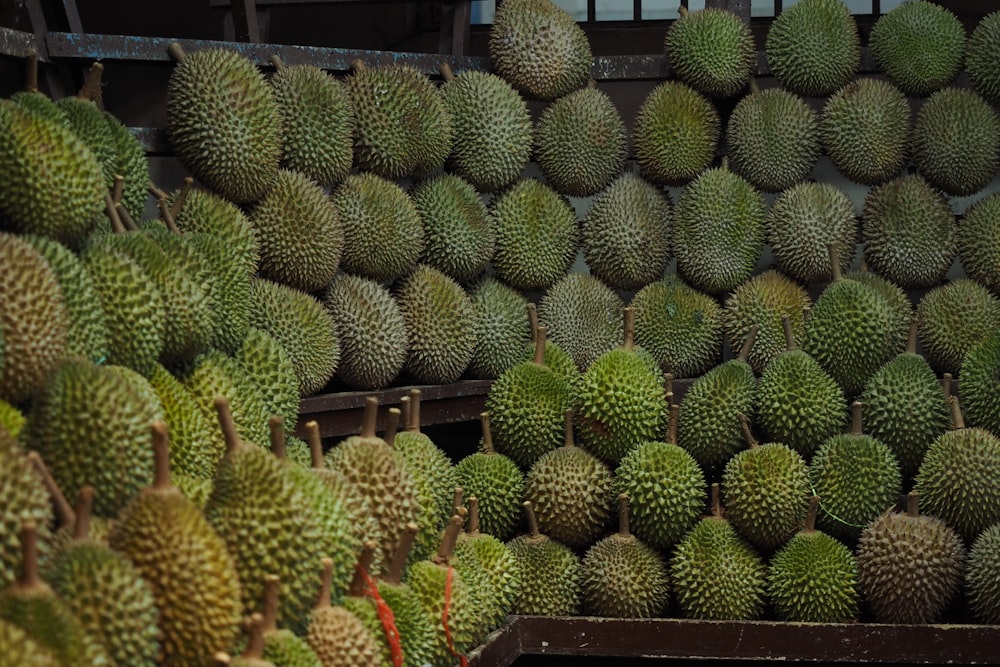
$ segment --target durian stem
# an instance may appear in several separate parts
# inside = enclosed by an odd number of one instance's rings
[[[464,488],[460,486],[456,486],[453,494],[452,515],[457,514],[463,505]]]
[[[450,520],[445,530],[438,551],[432,560],[439,565],[448,565],[455,548],[458,535],[465,520],[459,515],[453,515]]]
[[[538,538],[540,535],[537,519],[530,501],[524,501],[522,504],[523,510],[529,526],[529,536],[532,538]]]
[[[399,428],[401,416],[401,410],[397,407],[392,407],[388,409],[388,414],[385,432],[383,438],[389,447],[394,447],[395,439]]]
[[[113,233],[120,234],[127,232],[119,216],[113,201],[110,191],[104,193],[106,207],[105,212],[111,224]]]
[[[278,54],[273,54],[270,58],[270,62],[277,72],[286,69],[286,65]]]
[[[21,588],[28,589],[35,588],[41,585],[42,581],[39,574],[38,551],[38,532],[36,522],[28,520],[22,523],[20,535],[22,562],[21,570],[18,582]]]
[[[862,413],[863,404],[859,401],[854,401],[851,406],[852,412],[852,423],[850,433],[850,435],[859,436],[863,435],[863,428]]]
[[[729,171],[729,160],[728,155],[723,155],[720,161],[720,169],[724,171]]]
[[[573,408],[565,410],[564,425],[564,447],[575,447],[573,421]]]
[[[34,93],[39,92],[38,83],[38,54],[32,51],[26,58],[25,65],[25,75],[24,91]]]
[[[669,407],[668,430],[668,443],[676,445],[678,444],[678,436],[679,404],[671,403]]]
[[[722,518],[722,511],[720,495],[720,486],[718,482],[714,482],[711,486],[710,495],[710,499],[711,517]]]
[[[418,388],[412,388],[410,392],[410,411],[406,425],[406,430],[412,432],[419,433],[421,417],[420,408],[422,391]]]
[[[91,66],[86,75],[84,83],[76,95],[77,99],[91,101],[95,103],[99,103],[101,99],[102,76],[104,67],[102,63],[98,62],[94,62]]]
[[[597,86],[596,81],[596,80],[592,78],[588,78],[588,80],[586,84],[586,88],[590,90],[595,90]]]
[[[277,621],[280,590],[280,577],[276,575],[270,574],[264,576],[264,594],[262,628],[262,633],[270,633],[277,630]]]
[[[678,13],[681,19],[687,18],[689,14],[689,12],[686,6],[682,5],[678,7]]]
[[[215,667],[229,667],[231,660],[231,656],[227,653],[223,651],[218,651],[213,656],[213,662]]]
[[[468,535],[479,535],[479,521],[478,498],[475,496],[471,496],[468,500],[468,508],[469,514],[468,518],[467,531]]]
[[[761,90],[758,79],[755,77],[751,77],[749,84],[750,94],[760,94]]]
[[[368,396],[365,401],[364,412],[363,412],[360,436],[364,438],[372,438],[376,437],[376,428],[378,403],[378,398],[374,396]]]
[[[264,642],[262,627],[263,623],[262,615],[259,612],[252,614],[247,624],[248,640],[247,647],[241,656],[242,658],[259,660],[263,658]]]
[[[324,557],[321,560],[322,567],[320,588],[315,609],[327,608],[331,606],[333,563],[332,558]]]
[[[214,404],[217,413],[217,417],[226,443],[226,455],[232,455],[242,443],[237,430],[231,411],[229,401],[223,396],[215,397]]]
[[[484,454],[493,454],[494,452],[488,412],[485,411],[480,414],[483,436],[483,440],[482,449]]]
[[[167,203],[167,198],[162,198],[157,200],[157,205],[161,213],[161,215],[165,224],[170,231],[175,234],[180,235],[181,233],[178,227]]]
[[[909,329],[905,352],[912,354],[915,354],[917,350],[918,330],[918,321],[915,316],[911,321]]]
[[[831,271],[831,278],[833,282],[841,280],[842,276],[839,253],[835,243],[828,243],[827,246]]]
[[[916,490],[908,492],[907,497],[907,508],[906,512],[909,517],[917,517],[920,515],[919,508],[919,494]]]
[[[441,75],[445,82],[449,82],[454,80],[455,76],[453,71],[449,63],[445,62],[441,62],[438,69]]]
[[[56,515],[60,522],[60,526],[69,528],[75,525],[76,518],[75,512],[37,451],[30,451],[26,456],[41,478],[42,482],[53,501]]]
[[[406,395],[401,397],[399,406],[401,411],[401,423],[405,425],[409,423],[410,419],[411,404],[411,400],[410,396]]]
[[[325,467],[323,456],[324,456],[318,423],[314,420],[309,420],[304,426],[306,430],[307,442],[309,446],[311,457],[312,469],[321,469]]]
[[[403,573],[405,569],[407,560],[419,529],[416,523],[411,522],[406,524],[400,536],[399,541],[394,552],[388,568],[381,576],[382,580],[394,585],[400,585]]]
[[[366,71],[367,67],[361,59],[355,59],[351,61],[350,66],[353,72],[356,74]]]
[[[154,421],[151,426],[154,454],[154,476],[152,489],[160,491],[172,489],[167,424],[162,421]]]
[[[623,310],[623,340],[622,349],[628,351],[632,351],[634,347],[635,323],[635,315],[633,307],[625,307]]]
[[[810,499],[808,511],[806,517],[803,532],[816,532],[815,523],[820,501],[819,495],[813,495]]]
[[[122,222],[124,227],[127,231],[138,231],[138,226],[133,218],[121,202],[117,202],[115,205],[115,209],[119,218]]]
[[[168,198],[168,194],[161,189],[151,180],[147,184],[147,189],[150,195],[156,200]]]
[[[790,351],[798,349],[796,343],[793,332],[790,319],[787,314],[783,314],[781,318],[783,330],[786,342],[786,349]]]
[[[73,538],[78,541],[87,539],[89,535],[90,519],[95,491],[93,486],[85,485],[79,491],[76,508],[76,520],[73,529]]]
[[[271,452],[278,459],[283,461],[287,460],[287,441],[284,429],[284,418],[279,415],[273,415],[268,421],[270,432]]]
[[[180,216],[187,198],[192,190],[194,179],[190,175],[184,178],[183,183],[176,199],[171,207],[171,213],[175,221]],[[168,199],[168,197],[163,198]]]
[[[952,395],[952,383],[953,377],[951,373],[944,373],[942,379],[942,388],[946,402]]]
[[[533,361],[534,365],[543,366],[544,364],[544,356],[545,344],[547,336],[547,327],[539,326],[536,330],[534,342],[535,342],[535,349]]]
[[[168,55],[177,63],[181,63],[185,59],[186,55],[181,45],[177,42],[172,42],[167,49]]]
[[[664,373],[664,387],[667,394],[673,395],[673,384],[674,376],[672,372],[668,371]]]
[[[952,421],[952,431],[966,428],[963,414],[960,407],[958,395],[950,395],[947,399],[951,409]]]
[[[532,340],[536,337],[536,333],[539,326],[538,314],[536,305],[532,302],[528,302],[526,307],[529,321],[530,333]]]
[[[357,562],[354,575],[350,584],[348,591],[349,597],[364,597],[367,586],[367,576],[373,563],[375,552],[378,547],[378,543],[370,540],[364,543],[362,550]]]
[[[626,537],[630,535],[629,516],[629,497],[627,493],[623,493],[618,496],[619,535]]]
[[[112,197],[112,201],[115,205],[119,204],[122,200],[124,189],[124,176],[117,174],[113,177]]]
[[[750,326],[750,329],[737,357],[738,361],[745,363],[747,363],[753,344],[754,344],[759,331],[759,326],[755,324]]]
[[[752,433],[747,419],[745,415],[740,412],[737,416],[740,423],[742,434],[750,449],[759,446],[758,442],[754,437]]]

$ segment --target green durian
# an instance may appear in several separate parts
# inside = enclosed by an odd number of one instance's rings
[[[580,558],[568,547],[560,542],[540,533],[530,502],[525,501],[522,505],[530,530],[506,542],[518,564],[523,582],[519,594],[514,600],[513,613],[522,615],[571,616],[579,614],[582,601],[582,572]]]
[[[546,327],[549,337],[557,346],[570,355],[581,373],[601,354],[621,344],[622,340],[621,313],[625,305],[620,295],[594,276],[587,273],[575,273],[571,272],[560,279],[547,290],[538,303],[539,323]]]
[[[962,403],[965,419],[969,426],[983,428],[995,434],[1000,433],[1000,400],[996,391],[997,380],[1000,375],[1000,334],[994,332],[972,347],[963,358],[958,378],[959,397]]]
[[[980,533],[969,549],[964,580],[964,591],[974,618],[981,623],[996,624],[1000,619],[1000,575],[1000,561],[998,557],[1000,553],[1000,524],[995,524]]]
[[[38,453],[27,453],[21,446],[4,428],[0,428],[0,509],[0,591],[14,583],[21,569],[22,559],[20,536],[22,525],[26,522],[34,523],[41,536],[41,547],[45,556],[51,537],[49,526],[53,524],[54,505],[46,488],[43,476],[32,461]]]
[[[421,219],[425,241],[420,261],[439,270],[460,283],[466,283],[484,272],[494,253],[495,237],[492,220],[485,204],[472,185],[458,176],[451,174],[441,174],[417,184],[410,193]]]
[[[916,310],[919,337],[925,358],[938,373],[951,373],[954,377],[959,375],[962,361],[973,347],[1000,328],[1000,300],[981,284],[969,278],[959,277],[929,290],[922,295],[917,303]]]
[[[299,411],[299,395],[297,374],[291,357],[272,335],[261,329],[250,327],[242,346],[234,357],[244,372],[246,378],[258,391],[261,397],[264,411],[268,416],[281,416],[290,429],[297,420]]]
[[[734,12],[723,8],[710,7],[690,13],[683,4],[678,10],[680,18],[671,22],[664,39],[664,49],[668,63],[677,78],[705,95],[723,98],[733,97],[742,91],[751,78],[756,58],[754,39],[748,24]]]
[[[767,32],[765,47],[768,65],[782,87],[796,94],[807,97],[821,97],[830,95],[852,79],[861,64],[861,48],[857,25],[854,17],[843,0],[803,0],[780,12],[771,23]]]
[[[709,99],[689,86],[679,81],[667,81],[660,84],[646,95],[634,121],[633,140],[636,158],[643,176],[656,184],[677,185],[688,183],[709,166],[715,156],[721,132],[721,122],[719,114]]]
[[[1000,44],[1000,12],[994,11],[982,17],[970,35],[967,45],[965,65],[969,81],[975,91],[992,104],[996,105],[1000,104],[1000,80],[997,66],[1000,62],[997,55]]]
[[[506,371],[524,360],[525,350],[528,345],[530,333],[527,311],[528,298],[521,292],[505,284],[494,276],[486,274],[469,287],[469,294],[476,313],[475,326],[476,347],[469,363],[468,371],[474,378],[496,380]]]
[[[971,204],[959,220],[957,230],[957,243],[959,260],[966,275],[987,287],[994,294],[1000,295],[1000,260],[997,256],[997,248],[1000,248],[1000,238],[996,221],[1000,219],[1000,194],[994,193]]]

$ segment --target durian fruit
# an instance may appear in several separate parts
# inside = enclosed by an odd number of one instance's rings
[[[156,407],[143,400],[129,381],[109,368],[81,359],[68,359],[53,373],[32,407],[26,427],[26,441],[46,462],[59,486],[73,498],[84,485],[92,485],[97,493],[95,515],[112,518],[144,487],[152,481],[152,453],[148,445],[150,423],[159,418]]]
[[[204,479],[178,473],[173,475],[172,479],[174,484],[181,493],[200,511],[204,511],[205,507],[213,489],[213,483],[211,479]]]
[[[93,230],[106,207],[107,191],[98,159],[82,140],[65,124],[38,115],[9,100],[0,103],[0,156],[4,165],[4,179],[17,187],[6,187],[0,195],[0,227],[18,233],[28,233],[52,238],[75,250],[79,249],[87,235]]]
[[[733,171],[764,192],[781,192],[806,179],[815,165],[820,154],[819,115],[805,100],[779,86],[761,90],[753,79],[750,94],[741,98],[732,111],[727,122],[726,137],[730,165]]]
[[[32,522],[40,534],[43,557],[51,537],[49,527],[53,522],[53,506],[42,477],[30,461],[31,454],[27,455],[21,446],[4,428],[0,427],[0,591],[13,583],[21,569],[22,558],[20,539],[20,532],[24,522]]]
[[[581,243],[585,261],[591,273],[614,289],[637,290],[662,277],[673,255],[672,241],[671,200],[669,194],[649,183],[633,172],[626,172],[616,178],[596,196],[581,225]]]
[[[0,667],[63,667],[54,655],[37,643],[26,633],[15,624],[0,620]]]
[[[793,536],[804,520],[808,509],[810,490],[809,470],[806,459],[795,450],[781,442],[758,443],[751,432],[746,416],[739,414],[738,419],[748,446],[728,460],[723,470],[721,480],[722,501],[727,509],[727,518],[738,533],[762,552],[772,553]]]
[[[757,337],[758,325],[752,325],[738,356],[713,368],[693,381],[680,403],[677,421],[678,444],[694,458],[705,472],[713,478],[720,473],[730,458],[746,445],[737,415],[742,414],[752,421],[756,407],[756,389],[757,379],[748,361]]]
[[[415,185],[410,194],[422,222],[424,233],[424,245],[420,261],[439,270],[460,283],[466,283],[484,272],[494,253],[495,238],[492,220],[485,204],[479,194],[470,183],[453,174],[440,174]]]
[[[996,391],[996,378],[1000,376],[1000,334],[994,332],[971,348],[963,359],[958,380],[959,396],[962,402],[965,421],[969,426],[982,428],[996,434],[1000,433],[1000,399]]]
[[[22,524],[20,535],[22,554],[22,562],[20,576],[0,593],[0,619],[17,626],[43,648],[48,651],[64,665],[84,664],[88,667],[107,667],[112,664],[107,652],[99,639],[92,634],[76,616],[73,611],[40,576],[38,557],[38,530],[33,521],[27,521]]]
[[[508,370],[525,359],[525,350],[528,346],[530,330],[528,326],[527,306],[529,302],[523,293],[504,283],[491,274],[485,274],[468,287],[469,295],[475,310],[475,330],[476,346],[469,363],[468,372],[473,378],[495,380]]]
[[[38,56],[33,50],[24,56],[23,88],[9,96],[9,100],[20,105],[29,111],[42,115],[67,127],[69,126],[69,122],[64,112],[56,106],[54,101],[47,95],[39,90]]]
[[[766,585],[767,565],[755,549],[739,535],[724,515],[719,499],[719,484],[713,483],[711,489],[711,514],[703,518],[686,533],[673,551],[670,566],[670,581],[681,615],[687,618],[711,620],[755,620],[763,614],[766,600]]]
[[[992,180],[1000,165],[1000,114],[970,88],[947,87],[935,92],[922,104],[915,117],[913,129],[913,161],[919,171],[931,185],[951,195],[960,196],[971,195],[985,188]]]
[[[40,565],[46,566],[52,554],[59,552],[74,540],[75,528],[77,523],[76,512],[52,476],[45,463],[37,452],[31,451],[27,455],[30,465],[34,467],[50,499],[56,521],[50,527],[46,526],[39,527],[43,534],[41,544]],[[117,519],[106,519],[90,515],[88,519],[88,536],[94,542],[107,545],[109,532]],[[94,487],[84,486],[77,498],[77,503],[82,504],[84,500],[84,489],[92,490]],[[88,508],[92,508],[92,496],[89,501]]]
[[[590,273],[569,273],[561,278],[547,290],[538,303],[538,313],[540,325],[545,326],[551,341],[571,356],[580,372],[584,371],[598,356],[622,343],[621,313],[625,305],[620,295]]]
[[[880,16],[871,29],[868,42],[876,66],[906,94],[915,97],[924,97],[951,83],[961,71],[966,47],[966,31],[961,21],[948,9],[927,0],[909,0]]]
[[[967,276],[982,284],[995,294],[1000,295],[1000,264],[997,260],[997,250],[1000,246],[1000,239],[996,222],[1000,217],[1000,194],[994,193],[979,200],[970,205],[958,222],[957,235],[958,254],[962,269]]]
[[[540,531],[572,548],[588,546],[603,535],[611,518],[613,474],[608,465],[589,452],[575,445],[573,435],[573,410],[566,410],[565,445],[542,455],[527,472],[524,499],[532,503]]]
[[[342,351],[336,370],[336,377],[352,387],[364,390],[380,389],[390,384],[402,371],[408,352],[407,327],[398,303],[387,288],[375,281],[363,277],[340,272],[334,278],[323,295],[322,302],[334,321],[337,340]]]
[[[715,294],[732,290],[751,276],[764,249],[766,214],[766,205],[760,192],[744,179],[728,169],[725,158],[721,167],[708,170],[697,176],[685,189],[678,199],[674,212],[674,247],[677,263],[677,271],[692,287],[705,292]]]
[[[768,210],[766,238],[779,268],[787,277],[804,284],[824,282],[830,279],[828,245],[832,243],[837,247],[841,271],[848,271],[855,252],[858,239],[858,228],[854,204],[844,190],[830,183],[820,182],[805,182],[794,185],[780,193]]]
[[[628,495],[622,494],[618,496],[619,514],[619,530],[590,546],[581,560],[582,607],[593,615],[618,618],[650,618],[662,615],[668,605],[670,584],[667,564],[661,554],[629,532]]]
[[[391,554],[399,540],[402,528],[411,522],[416,522],[419,512],[417,490],[411,477],[404,468],[400,459],[382,438],[377,437],[375,432],[378,404],[378,398],[369,395],[366,399],[359,435],[344,438],[323,456],[326,466],[344,475],[352,485],[367,502],[369,511],[377,522],[377,534],[368,538],[377,541],[385,554]],[[333,594],[340,595],[339,588]]]
[[[901,513],[888,511],[867,525],[862,532],[855,552],[861,591],[876,620],[883,623],[912,624],[934,623],[940,618],[961,587],[966,555],[960,536],[940,518],[920,513],[917,490],[907,493],[907,510]]]
[[[823,97],[831,94],[850,81],[861,65],[861,50],[857,24],[847,5],[841,0],[803,0],[790,7],[783,9],[770,25],[765,42],[765,51],[771,71],[784,88],[796,94],[807,97]]]
[[[567,198],[535,178],[523,178],[495,198],[490,209],[496,236],[495,249],[491,264],[495,275],[509,285],[522,291],[543,290],[550,288],[567,274],[577,254],[579,233],[576,213]]]
[[[715,365],[722,352],[723,312],[717,300],[689,285],[678,274],[669,274],[661,280],[649,284],[635,293],[628,306],[635,311],[635,343],[654,358],[662,370],[678,378],[691,378],[699,376]]]
[[[811,297],[805,287],[781,271],[769,269],[752,277],[734,289],[726,299],[721,316],[725,331],[725,336],[734,351],[742,348],[752,327],[757,327],[757,334],[747,360],[758,376],[769,363],[786,349],[787,343],[782,322],[783,317],[788,316],[793,336],[801,339],[805,333],[805,320],[804,311],[811,306]],[[829,261],[824,263],[828,270]]]
[[[258,268],[260,257],[260,243],[255,229],[242,209],[224,198],[206,189],[193,186],[193,180],[185,179],[183,187],[167,195],[167,203],[178,229],[188,235],[195,233],[207,234],[221,238],[226,245],[233,261],[239,263],[248,274],[255,274]]]
[[[163,408],[163,417],[171,433],[170,454],[173,468],[176,473],[198,479],[208,480],[213,476],[218,462],[223,456],[225,448],[224,440],[216,425],[214,417],[201,408],[197,399],[185,385],[160,364],[156,364],[148,380],[155,390]]]
[[[670,411],[671,418],[667,441],[652,441],[641,444],[623,457],[614,472],[614,492],[629,495],[631,507],[630,529],[641,541],[665,553],[673,548],[695,524],[704,506],[706,487],[705,474],[693,456],[677,444],[676,429],[679,407],[672,405]]]
[[[244,619],[244,628],[247,635],[246,647],[238,657],[230,658],[226,664],[230,667],[278,667],[275,663],[265,658],[264,653],[265,646],[262,629],[263,625],[263,614],[255,613]],[[223,651],[214,656],[215,661],[220,662],[223,656],[228,657]]]
[[[1000,559],[1000,524],[996,524],[982,531],[972,544],[968,552],[964,581],[964,592],[974,618],[979,622],[989,624],[997,624],[1000,620]]]
[[[348,176],[330,195],[340,215],[345,234],[345,242],[340,266],[344,271],[383,282],[395,280],[412,269],[422,254],[425,246],[425,234],[420,214],[412,198],[395,182],[371,173],[361,173]]]
[[[962,537],[967,545],[972,543],[981,531],[1000,521],[1000,437],[985,429],[977,427],[966,427],[957,396],[950,396],[949,401],[953,414],[952,429],[944,433],[928,446],[914,480],[913,490],[920,494],[922,508],[930,514],[944,521]]]
[[[121,197],[114,202],[123,208],[133,219],[141,219],[148,196],[148,184],[150,180],[150,166],[145,149],[136,134],[112,113],[104,110],[103,115],[109,129],[112,143],[115,153],[113,173],[117,188],[121,187]],[[120,177],[123,183],[118,187],[117,182]]]
[[[428,384],[446,384],[457,381],[467,369],[475,349],[475,310],[470,297],[458,283],[442,272],[427,265],[421,264],[394,286],[393,293],[401,311],[408,335],[408,354],[404,369],[420,382]]]
[[[508,82],[491,72],[466,70],[455,76],[449,65],[443,63],[440,69],[445,82],[441,89],[453,122],[454,140],[448,164],[450,171],[467,181],[479,191],[494,192],[512,184],[528,164],[532,148],[532,118],[524,99]]]
[[[582,571],[580,559],[569,547],[541,533],[530,502],[526,500],[522,505],[529,528],[528,532],[517,536],[507,542],[508,547],[514,555],[521,572],[522,585],[513,605],[513,613],[522,615],[571,616],[579,614],[582,601]]]
[[[103,64],[95,61],[86,73],[83,85],[76,95],[63,97],[55,101],[55,105],[64,115],[75,134],[91,149],[101,166],[106,188],[112,188],[115,172],[116,153],[112,136],[102,111],[96,103],[101,97]]]
[[[343,180],[350,171],[353,159],[354,108],[343,83],[319,67],[308,64],[285,65],[277,55],[270,57],[276,70],[269,80],[280,116],[283,139],[281,166],[304,175],[322,187],[328,187]]]
[[[836,435],[822,443],[809,464],[809,480],[812,491],[822,499],[816,519],[819,527],[826,533],[849,544],[855,544],[864,526],[895,505],[903,488],[899,462],[888,446],[862,430],[862,401],[852,403],[852,424],[849,433]],[[912,415],[914,409],[912,405],[908,410]]]
[[[994,11],[982,17],[970,35],[967,45],[965,65],[969,81],[975,91],[992,104],[996,105],[1000,104],[1000,79],[997,74],[998,59],[997,55],[1000,44],[1000,12]]]
[[[331,605],[333,563],[331,559],[324,558],[318,599],[309,616],[308,630],[304,637],[324,667],[371,667],[379,662],[380,650],[376,640],[360,620],[353,614],[341,606]]]
[[[56,273],[43,254],[30,243],[12,234],[0,233],[0,266],[4,267],[0,275],[0,327],[3,331],[2,347],[4,352],[0,356],[0,397],[14,404],[21,404],[44,387],[48,375],[56,369],[66,353],[69,316]]]
[[[458,484],[470,497],[475,495],[479,504],[480,527],[483,532],[503,541],[510,539],[518,525],[520,517],[520,503],[524,497],[525,487],[524,474],[515,461],[506,455],[494,451],[490,422],[491,413],[485,411],[480,415],[483,433],[481,449],[460,459],[454,466]]]
[[[888,446],[898,462],[903,481],[911,480],[917,470],[929,444],[942,435],[950,425],[951,417],[946,395],[942,390],[941,382],[923,356],[916,353],[917,335],[917,321],[913,320],[906,350],[879,368],[869,380],[859,399],[864,406],[866,429],[869,435]]]
[[[901,351],[905,349],[914,317],[914,307],[909,293],[893,282],[869,270],[867,265],[862,257],[860,269],[848,271],[843,274],[845,278],[857,281],[867,285],[873,289],[887,301],[893,314],[894,323],[890,332],[892,342],[889,347]]]
[[[708,98],[680,81],[667,81],[660,84],[646,95],[635,118],[632,137],[636,156],[642,175],[654,183],[666,185],[680,185],[689,182],[709,166],[714,158],[721,131],[721,120],[718,112]]]
[[[940,283],[953,264],[957,254],[955,217],[950,204],[941,192],[934,189],[918,174],[902,176],[872,188],[865,197],[861,225],[865,259],[871,270],[903,288],[918,288],[931,287]]]
[[[259,271],[261,276],[306,292],[315,292],[328,285],[338,270],[344,248],[345,234],[344,225],[339,212],[322,187],[305,175],[295,171],[280,169],[272,189],[255,205],[249,218],[260,244],[260,260]]]
[[[494,615],[487,619],[487,626],[490,631],[499,626],[503,619],[512,612],[515,599],[524,583],[519,564],[510,548],[502,541],[495,536],[480,532],[479,525],[478,500],[474,495],[468,499],[468,522],[466,530],[458,535],[455,547],[455,557],[458,561],[467,563],[467,567],[477,567],[483,571],[487,577]]]
[[[395,658],[403,653],[399,643],[398,630],[384,621],[384,612],[380,611],[377,600],[379,596],[377,584],[369,572],[373,554],[378,545],[375,541],[369,541],[363,547],[354,569],[354,576],[340,603],[341,606],[360,620],[374,639],[379,648],[379,653],[374,664],[380,667],[392,667]]]
[[[109,546],[127,557],[150,586],[159,612],[160,652],[156,664],[168,666],[205,666],[214,652],[228,648],[236,640],[241,609],[240,595],[241,587],[234,562],[223,539],[213,528],[199,509],[180,493],[170,480],[169,445],[165,424],[161,422],[152,426],[155,469],[152,484],[136,494],[122,510],[108,537]]]
[[[787,622],[846,623],[857,621],[860,613],[860,595],[856,560],[852,551],[845,545],[829,535],[816,529],[815,524],[820,497],[814,494],[803,527],[770,558],[767,574],[767,595],[778,619]]]
[[[270,416],[278,415],[282,417],[286,424],[294,425],[298,417],[299,403],[298,380],[292,358],[268,332],[251,326],[242,346],[234,357],[244,372],[246,378],[259,392],[265,412]]]
[[[78,496],[72,540],[53,554],[44,565],[42,577],[78,620],[83,629],[105,648],[112,667],[155,667],[159,648],[158,610],[150,586],[125,556],[109,548],[105,542],[89,537],[90,511],[94,493],[93,487],[83,487]]]
[[[20,410],[0,398],[0,427],[4,428],[16,441],[27,419]]]
[[[254,278],[251,285],[251,315],[249,324],[267,332],[279,343],[292,359],[296,370],[300,397],[311,396],[324,387],[336,372],[341,353],[337,330],[332,315],[319,299],[309,294],[260,278]]]
[[[810,458],[823,441],[841,431],[846,422],[847,404],[844,392],[837,383],[817,362],[812,356],[797,347],[787,316],[782,316],[787,344],[786,349],[765,366],[758,383],[757,404],[758,408],[755,423],[766,440],[785,444],[798,452],[805,458]]]
[[[854,182],[866,185],[882,183],[899,174],[907,160],[910,149],[911,109],[909,100],[905,94],[889,82],[882,79],[860,77],[852,80],[829,97],[822,109],[820,129],[824,151],[841,174]]]
[[[513,0],[508,4],[499,7],[490,30],[488,47],[491,64],[497,74],[527,96],[543,100],[551,100],[564,95],[584,85],[590,73],[592,54],[587,35],[566,10],[549,0]]]
[[[869,379],[879,367],[901,351],[901,341],[896,334],[895,313],[889,301],[870,285],[843,276],[839,269],[839,255],[835,245],[829,244],[832,279],[814,301],[808,318],[803,348],[838,384],[848,397],[855,397],[861,393]]]
[[[581,197],[593,195],[607,187],[621,172],[625,164],[628,140],[624,122],[612,99],[590,79],[587,86],[557,98],[542,111],[534,127],[534,158],[550,186],[563,195]]]
[[[981,284],[969,278],[960,277],[933,288],[925,293],[917,303],[918,332],[925,358],[938,373],[948,373],[959,376],[962,361],[972,348],[1000,327],[1000,300]]]
[[[722,98],[732,97],[742,91],[751,78],[756,58],[754,39],[748,24],[732,11],[711,6],[691,14],[683,4],[678,10],[680,18],[671,22],[664,39],[664,49],[668,64],[677,78],[705,95]]]
[[[624,339],[622,345],[601,355],[584,372],[578,388],[575,420],[581,440],[586,449],[605,461],[615,464],[632,449],[642,443],[662,438],[666,421],[666,397],[660,374],[653,370],[634,347],[635,311],[627,306],[623,309]]]
[[[419,529],[414,522],[405,526],[394,552],[390,563],[377,580],[379,594],[392,612],[400,638],[400,644],[404,658],[403,667],[421,667],[431,663],[435,647],[435,629],[437,625],[437,619],[431,619],[425,611],[420,599],[407,583],[402,582],[403,576],[413,541]]]

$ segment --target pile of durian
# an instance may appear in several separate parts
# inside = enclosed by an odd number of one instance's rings
[[[782,621],[1000,624],[1000,193],[981,195],[956,219],[952,197],[977,197],[996,179],[1000,152],[1000,11],[985,16],[970,36],[953,14],[926,0],[909,0],[878,20],[867,42],[881,76],[858,77],[861,44],[854,20],[841,0],[802,0],[773,20],[764,50],[777,85],[763,88],[752,76],[757,50],[746,24],[727,10],[682,11],[665,32],[664,49],[674,77],[653,87],[628,132],[611,98],[589,80],[592,55],[584,31],[550,0],[505,0],[490,31],[491,72],[441,70],[441,83],[407,66],[353,66],[344,78],[275,57],[269,74],[235,50],[169,51],[174,63],[167,91],[167,134],[176,156],[192,175],[170,193],[153,182],[141,143],[101,102],[101,63],[94,64],[79,95],[52,101],[37,88],[37,61],[28,60],[25,90],[0,101],[0,585],[0,667],[441,666],[460,664],[511,614]],[[456,460],[421,430],[419,388],[383,414],[373,393],[356,436],[324,444],[314,421],[297,428],[299,400],[325,390],[450,383],[465,378],[491,379],[480,443]],[[849,196],[835,184],[808,180],[822,154],[848,182],[868,187],[859,219]],[[574,207],[594,198],[581,221]],[[587,271],[570,270],[581,252]]]

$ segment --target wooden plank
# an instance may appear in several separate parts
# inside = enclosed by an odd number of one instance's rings
[[[247,42],[261,42],[261,36],[257,15],[257,9],[255,0],[234,0],[231,4],[231,12],[233,21],[234,37],[236,41]]]
[[[28,32],[0,26],[0,55],[24,58],[36,52],[36,38],[34,34]],[[44,54],[37,54],[40,60],[45,60]]]

